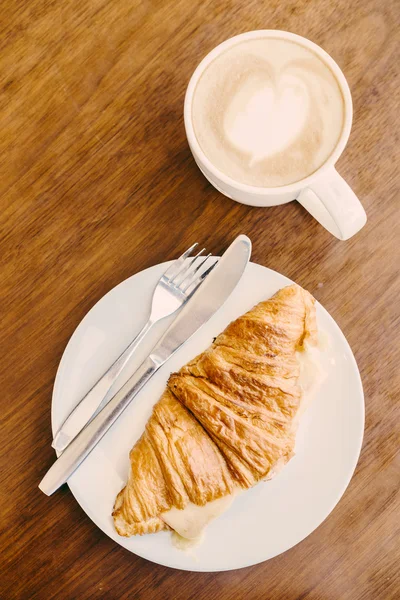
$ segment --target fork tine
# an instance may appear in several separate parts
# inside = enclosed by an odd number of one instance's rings
[[[193,264],[196,260],[205,250],[205,248],[204,248],[199,252],[192,258],[191,258],[189,262],[185,260],[183,264],[175,274],[172,279],[170,278],[168,283],[172,283],[179,286],[182,281],[186,276],[186,274],[191,268]],[[177,278],[183,276],[179,284],[177,284]]]
[[[192,265],[190,267],[185,273],[184,278],[180,282],[178,287],[181,291],[185,291],[191,284],[194,280],[195,276],[206,261],[211,255],[210,253],[201,259],[196,266]]]
[[[186,258],[189,257],[192,252],[199,244],[196,242],[189,248],[178,258],[168,268],[165,272],[163,276],[170,279],[176,275],[182,264],[184,264]]]
[[[198,242],[196,242],[187,250],[181,255],[178,260],[180,259],[184,259],[188,257],[194,249],[198,246]]]
[[[189,297],[194,293],[204,280],[219,262],[218,259],[196,278],[189,283],[189,285],[187,285],[183,291]]]

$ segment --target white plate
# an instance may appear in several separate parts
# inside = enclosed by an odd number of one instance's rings
[[[260,301],[268,298],[291,281],[278,273],[250,262],[241,281],[227,302],[212,318],[150,381],[100,443],[69,480],[70,489],[83,509],[98,527],[119,544],[135,554],[160,564],[176,568],[198,571],[221,571],[249,566],[271,558],[287,550],[305,538],[328,516],[343,494],[355,469],[361,447],[364,425],[364,406],[362,386],[357,366],[349,345],[336,323],[323,307],[317,303],[319,327],[328,334],[330,345],[324,353],[323,366],[328,375],[302,419],[298,434],[296,455],[276,478],[269,482],[261,483],[237,498],[230,509],[208,526],[204,542],[189,554],[172,547],[169,531],[141,537],[125,538],[116,535],[111,516],[114,499],[126,480],[129,466],[128,455],[132,446],[141,434],[154,404],[161,394],[169,375],[209,345],[214,337],[231,321]],[[54,386],[52,409],[52,426],[54,434],[77,402],[128,343],[145,320],[154,286],[166,267],[166,262],[134,275],[113,289],[94,306],[79,325],[68,344],[61,361]],[[130,372],[142,360],[160,334],[169,325],[171,317],[158,326],[130,367]]]

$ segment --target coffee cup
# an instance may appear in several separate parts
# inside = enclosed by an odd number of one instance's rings
[[[296,34],[275,30],[259,30],[238,35],[217,46],[202,60],[192,75],[185,95],[184,118],[187,139],[197,165],[212,185],[227,197],[244,204],[261,207],[274,206],[296,200],[333,235],[342,240],[348,239],[363,227],[366,221],[366,214],[359,200],[350,187],[335,169],[335,164],[346,146],[352,125],[352,101],[349,86],[340,68],[324,50],[312,42]]]

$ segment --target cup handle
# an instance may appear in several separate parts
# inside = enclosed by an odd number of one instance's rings
[[[345,180],[338,173],[332,166],[327,172],[314,182],[302,190],[296,199],[319,223],[340,240],[347,240],[360,230],[365,224],[367,219],[365,211],[362,205],[357,197]]]

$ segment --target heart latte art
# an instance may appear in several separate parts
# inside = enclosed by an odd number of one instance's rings
[[[312,51],[295,42],[273,38],[261,38],[242,42],[228,49],[211,62],[200,77],[193,96],[192,115],[195,134],[202,150],[215,167],[238,182],[261,187],[276,187],[296,182],[311,174],[326,162],[336,146],[342,131],[344,119],[344,102],[338,82],[329,67]]]

